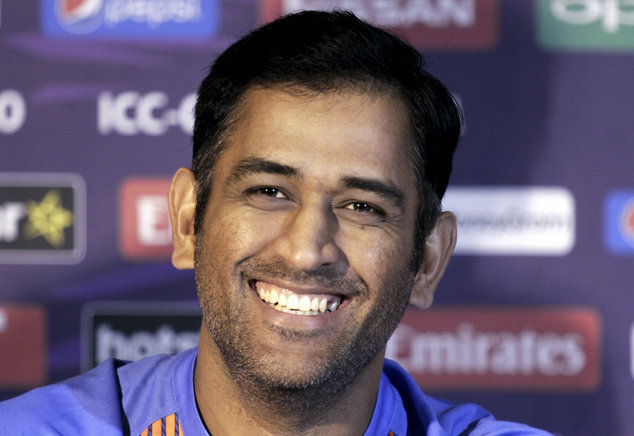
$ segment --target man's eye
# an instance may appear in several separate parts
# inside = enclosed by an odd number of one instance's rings
[[[279,199],[284,199],[288,198],[280,189],[272,187],[259,187],[255,188],[252,188],[246,191],[249,196],[258,196],[274,198]]]
[[[377,208],[370,204],[363,202],[353,202],[346,205],[346,208],[353,211],[362,213],[366,214],[370,214],[380,216],[384,216],[385,214],[383,211]]]

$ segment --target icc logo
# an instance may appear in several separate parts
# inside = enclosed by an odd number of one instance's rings
[[[97,29],[103,22],[103,0],[57,0],[56,15],[57,20],[60,25],[65,28],[68,32],[76,34],[84,34],[89,33]]]

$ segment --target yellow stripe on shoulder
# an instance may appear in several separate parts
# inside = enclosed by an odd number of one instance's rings
[[[141,432],[139,436],[183,436],[183,432],[178,414],[174,413],[159,419],[153,422],[145,429]]]

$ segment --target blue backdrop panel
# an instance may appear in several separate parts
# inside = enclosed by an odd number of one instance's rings
[[[7,398],[33,387],[72,376],[95,362],[90,350],[114,355],[124,349],[133,358],[158,350],[175,350],[192,342],[196,323],[195,286],[191,272],[174,270],[169,261],[164,189],[175,169],[190,163],[193,95],[209,64],[230,43],[256,25],[295,7],[318,8],[344,5],[411,38],[427,57],[427,67],[447,84],[463,107],[466,122],[447,201],[457,212],[463,238],[436,295],[438,323],[426,323],[426,312],[410,312],[390,347],[433,394],[455,400],[479,402],[503,419],[524,421],[565,435],[634,435],[634,170],[634,25],[626,1],[596,0],[569,2],[558,0],[524,1],[466,0],[386,1],[182,0],[175,2],[128,0],[19,2],[0,0],[0,398]],[[486,360],[440,360],[432,367],[411,341],[420,338],[448,338],[443,347],[471,347],[476,337],[488,344]],[[157,316],[145,327],[131,327],[124,317],[149,312],[165,300],[188,308],[179,323],[165,327]],[[515,356],[526,364],[510,364]]]

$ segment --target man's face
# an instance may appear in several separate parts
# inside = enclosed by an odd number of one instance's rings
[[[392,97],[346,92],[297,96],[278,89],[253,89],[245,95],[241,114],[227,139],[226,148],[216,162],[211,192],[201,229],[196,236],[195,269],[205,326],[214,343],[208,350],[220,357],[236,379],[272,388],[301,389],[318,386],[350,384],[369,363],[383,358],[384,345],[400,320],[406,306],[415,272],[410,270],[416,224],[417,191],[408,150],[410,139],[406,113],[401,103]]]

